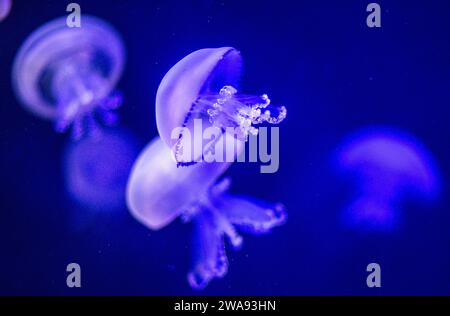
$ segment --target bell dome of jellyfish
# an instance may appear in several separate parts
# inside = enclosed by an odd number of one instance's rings
[[[84,208],[98,212],[111,211],[125,207],[125,192],[127,180],[134,161],[138,153],[138,147],[137,142],[133,135],[121,129],[104,129],[102,132],[94,136],[84,138],[76,142],[69,142],[65,150],[63,160],[63,171],[66,190],[71,199]]]
[[[97,130],[98,124],[111,125],[115,124],[118,118],[116,111],[121,104],[122,99],[119,93],[115,92],[115,87],[122,73],[125,57],[125,50],[121,39],[117,32],[107,23],[95,17],[83,15],[82,28],[67,28],[65,17],[58,18],[47,23],[35,30],[24,42],[16,55],[13,67],[12,78],[13,86],[17,96],[25,108],[41,118],[50,120],[54,123],[56,131],[63,132],[72,127],[73,137],[78,138],[86,132],[91,133]]]
[[[270,204],[248,197],[231,195],[227,192],[231,183],[230,179],[219,180],[243,148],[249,134],[257,134],[258,130],[255,126],[262,123],[279,124],[286,115],[286,109],[282,107],[272,107],[267,95],[258,96],[239,94],[237,89],[242,67],[242,57],[236,49],[229,47],[213,49],[201,49],[190,54],[173,66],[164,77],[157,91],[156,104],[157,125],[160,136],[151,142],[142,152],[133,167],[127,187],[127,204],[130,211],[136,219],[151,229],[156,230],[163,228],[179,216],[185,221],[191,222],[194,226],[192,267],[188,275],[188,281],[193,289],[203,289],[212,279],[224,277],[228,270],[228,261],[225,249],[225,239],[235,248],[241,247],[243,240],[239,230],[256,234],[269,233],[274,227],[284,224],[287,215],[284,207],[279,203]],[[234,149],[233,159],[229,160],[205,162],[202,158],[220,145]],[[209,126],[217,132],[213,136],[213,142],[204,142],[202,138],[203,133]],[[183,139],[194,136],[194,145],[191,152]],[[203,125],[199,129],[194,120],[199,120]]]
[[[241,141],[246,141],[249,134],[255,135],[259,132],[255,126],[263,123],[278,124],[283,121],[287,113],[285,106],[273,106],[267,94],[256,95],[242,94],[238,92],[238,86],[242,73],[242,57],[239,51],[231,47],[200,49],[188,55],[182,59],[169,70],[162,80],[158,89],[156,97],[156,111],[157,125],[160,136],[165,143],[173,149],[175,157],[179,165],[187,165],[197,162],[205,151],[215,144],[202,139],[202,131],[211,126],[223,132],[228,132]],[[192,137],[193,143],[202,145],[200,150],[194,146],[189,158],[183,152],[183,137]],[[201,120],[203,129],[198,132],[194,126],[195,119]]]
[[[402,205],[407,201],[433,201],[439,194],[439,177],[434,159],[429,151],[415,138],[403,132],[381,128],[359,132],[352,136],[340,147],[337,157],[338,167],[343,174],[353,180],[355,186],[353,199],[344,212],[344,221],[348,226],[367,230],[382,231],[391,231],[398,225]]]

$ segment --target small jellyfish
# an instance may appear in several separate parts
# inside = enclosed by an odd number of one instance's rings
[[[407,198],[431,201],[437,196],[439,190],[438,177],[434,160],[429,152],[414,138],[403,133],[385,129],[375,129],[357,134],[344,143],[338,152],[337,159],[338,166],[342,172],[350,176],[356,183],[356,195],[344,214],[345,223],[352,227],[375,231],[390,231],[396,227],[398,220],[400,204]]]
[[[134,161],[137,156],[138,152],[137,142],[132,134],[124,130],[115,128],[117,129],[104,129],[100,134],[93,136],[84,138],[76,142],[70,142],[66,147],[63,159],[63,168],[66,191],[72,199],[84,208],[98,212],[115,210],[125,206],[125,192],[127,180]]]
[[[48,22],[33,32],[25,41],[17,54],[14,62],[12,76],[13,84],[16,94],[26,108],[39,117],[53,121],[58,132],[63,132],[72,127],[73,136],[79,139],[85,132],[94,133],[98,130],[98,122],[107,125],[114,125],[118,119],[116,111],[121,104],[122,98],[120,94],[114,90],[123,70],[125,55],[123,44],[118,34],[109,24],[95,17],[84,15],[82,28],[71,28],[66,25],[66,18],[62,17]]]
[[[12,1],[10,0],[0,0],[0,22],[4,20],[9,14],[12,6]]]
[[[242,245],[242,238],[237,229],[257,234],[267,233],[285,222],[287,215],[282,203],[270,204],[250,198],[231,195],[227,192],[231,182],[228,178],[218,181],[233,161],[220,162],[216,161],[208,162],[196,160],[207,152],[204,148],[190,160],[179,160],[179,155],[184,149],[180,140],[187,135],[186,130],[196,133],[194,119],[202,120],[206,126],[215,127],[220,133],[215,136],[236,149],[235,157],[239,154],[249,133],[257,134],[255,125],[263,123],[276,124],[282,121],[286,115],[286,109],[282,107],[271,107],[269,98],[265,95],[260,96],[240,95],[236,89],[241,72],[242,61],[239,52],[233,48],[226,47],[215,49],[203,49],[192,53],[176,64],[164,77],[159,87],[156,98],[156,110],[158,130],[161,138],[157,138],[146,147],[137,160],[132,170],[127,187],[127,203],[131,213],[139,221],[151,229],[156,230],[163,228],[179,216],[185,221],[191,221],[194,227],[193,244],[193,264],[187,278],[191,288],[202,289],[213,279],[223,277],[228,271],[228,262],[225,250],[225,237],[235,249]],[[232,128],[238,132],[228,133],[228,128]],[[174,137],[173,130],[182,132]]]

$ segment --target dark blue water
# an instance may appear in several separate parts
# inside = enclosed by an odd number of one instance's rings
[[[135,133],[143,146],[157,135],[154,99],[160,80],[170,67],[189,52],[206,47],[234,46],[242,52],[245,64],[242,91],[269,94],[273,102],[285,105],[290,113],[281,127],[280,170],[274,174],[259,174],[259,164],[235,164],[227,173],[234,181],[231,191],[285,204],[289,212],[288,223],[265,236],[246,236],[244,248],[238,252],[229,251],[230,269],[225,279],[213,281],[203,293],[191,290],[185,280],[190,261],[190,225],[176,221],[162,231],[152,232],[132,218],[125,207],[115,212],[94,214],[74,204],[65,193],[61,162],[64,146],[70,139],[53,131],[51,124],[28,113],[20,106],[11,89],[11,65],[16,52],[28,34],[46,21],[65,14],[65,1],[15,1],[10,16],[0,24],[0,143],[1,147],[0,272],[0,294],[75,294],[178,295],[182,294],[275,295],[361,294],[365,295],[450,294],[450,205],[448,187],[450,179],[450,3],[446,1],[379,1],[382,8],[382,28],[370,29],[365,25],[367,1],[226,1],[79,1],[83,14],[92,14],[109,21],[123,36],[128,52],[126,68],[118,87],[124,93],[125,103],[120,112],[122,125]],[[392,126],[415,136],[436,158],[442,181],[441,197],[433,204],[405,203],[401,209],[401,219],[393,233],[372,233],[350,230],[341,225],[340,216],[352,189],[333,169],[332,156],[336,146],[351,132],[372,125]],[[66,285],[66,264],[78,262],[82,269],[82,288],[69,290]],[[382,288],[370,289],[366,286],[366,265],[375,261],[382,266]]]

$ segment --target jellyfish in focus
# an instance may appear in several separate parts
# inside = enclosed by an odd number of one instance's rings
[[[12,75],[13,86],[17,95],[21,102],[26,108],[39,117],[53,121],[57,132],[63,132],[71,128],[74,138],[79,138],[85,133],[96,133],[99,123],[109,126],[114,125],[118,119],[116,111],[122,101],[121,95],[114,89],[122,73],[125,56],[124,46],[119,35],[109,24],[95,17],[83,15],[83,27],[68,28],[65,17],[58,18],[45,24],[33,32],[24,42],[15,58]]]
[[[12,1],[10,0],[0,0],[0,22],[4,20],[9,14],[12,6]]]
[[[169,147],[161,139],[156,138],[143,150],[132,169],[127,189],[127,203],[131,213],[139,221],[151,229],[156,230],[163,228],[180,215],[186,221],[192,221],[194,225],[193,248],[193,266],[188,275],[189,284],[196,289],[203,289],[211,279],[223,277],[226,273],[228,268],[228,263],[225,251],[224,237],[226,236],[231,245],[237,249],[242,245],[242,238],[235,227],[256,234],[269,233],[273,227],[283,224],[286,218],[285,208],[280,204],[269,204],[249,198],[234,196],[227,193],[230,183],[229,178],[216,182],[229,165],[225,163],[201,163],[185,168],[178,168]]]
[[[358,134],[352,137],[341,146],[338,152],[337,159],[338,166],[342,173],[351,178],[356,184],[355,196],[344,213],[344,221],[348,226],[371,231],[391,231],[397,226],[401,204],[408,200],[432,201],[437,197],[439,190],[439,179],[435,161],[425,147],[412,137],[402,132],[384,129],[373,129]]]
[[[286,117],[287,112],[284,106],[273,106],[267,94],[257,95],[240,94],[237,89],[241,77],[242,67],[242,58],[239,51],[231,47],[199,49],[185,57],[169,70],[162,80],[158,89],[156,97],[156,113],[158,132],[163,141],[174,150],[174,154],[179,165],[188,165],[196,162],[202,154],[211,149],[215,142],[206,141],[202,139],[194,143],[201,144],[201,151],[192,150],[194,154],[189,158],[182,154],[183,148],[182,140],[187,131],[195,138],[201,138],[203,134],[195,131],[193,123],[195,119],[202,120],[204,128],[212,126],[223,132],[227,132],[232,128],[237,139],[245,142],[249,134],[255,135],[259,132],[255,126],[263,123],[278,124]],[[177,137],[173,137],[174,131],[179,131]]]
[[[125,206],[125,191],[128,178],[130,172],[138,153],[138,146],[135,137],[130,133],[122,129],[105,129],[99,134],[84,138],[76,142],[70,142],[67,146],[63,158],[63,171],[65,183],[65,187],[69,196],[83,208],[99,212],[116,210]]]
[[[214,139],[221,140],[235,148],[235,157],[240,153],[249,133],[256,134],[258,130],[253,126],[265,122],[272,124],[280,123],[286,115],[286,109],[282,107],[271,107],[269,98],[265,95],[260,96],[242,95],[237,93],[237,85],[241,70],[242,61],[239,52],[233,48],[226,47],[214,49],[203,49],[192,53],[176,64],[164,77],[157,92],[156,103],[157,124],[160,137],[155,139],[146,147],[137,160],[132,170],[127,187],[127,205],[132,215],[139,221],[153,230],[161,229],[180,216],[184,221],[192,222],[194,227],[193,240],[193,263],[187,277],[190,286],[195,289],[203,289],[212,279],[224,277],[228,270],[228,261],[225,251],[225,238],[235,250],[241,247],[243,240],[238,230],[259,234],[268,233],[275,227],[283,224],[287,217],[284,206],[279,203],[270,204],[248,197],[232,195],[228,193],[231,182],[228,178],[218,180],[233,161],[221,162],[217,161],[207,162],[197,159],[216,146],[204,147],[205,142],[199,142],[202,146],[199,153],[180,161],[179,154],[185,150],[181,141],[187,135],[186,131],[192,131],[195,137],[201,137],[193,124],[194,119],[202,120],[206,126],[215,127],[218,132]],[[227,133],[230,126],[236,133]],[[182,131],[174,136],[173,131]]]

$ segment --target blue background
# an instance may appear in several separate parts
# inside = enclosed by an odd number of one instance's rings
[[[10,78],[12,61],[20,45],[30,32],[51,19],[64,15],[68,1],[15,1],[10,16],[0,24],[0,144],[1,148],[0,271],[0,294],[78,295],[111,294],[142,295],[218,294],[237,295],[363,295],[450,294],[450,216],[448,186],[450,175],[450,3],[446,1],[379,1],[382,8],[382,28],[370,29],[365,25],[367,1],[86,1],[78,0],[84,14],[92,14],[109,21],[123,35],[128,55],[126,68],[118,87],[125,95],[125,105],[120,109],[121,123],[135,133],[143,146],[156,135],[154,99],[159,82],[168,69],[186,54],[204,47],[234,46],[242,52],[245,64],[242,90],[249,93],[268,93],[274,103],[288,107],[288,117],[281,127],[280,171],[275,174],[259,174],[259,164],[234,164],[228,173],[234,181],[232,191],[275,202],[284,202],[289,212],[289,221],[266,236],[245,236],[244,248],[238,252],[228,251],[231,269],[224,279],[212,282],[203,293],[189,289],[186,278],[190,263],[190,225],[177,221],[161,231],[152,232],[132,218],[124,208],[117,212],[92,214],[72,203],[65,193],[61,168],[62,152],[70,136],[55,134],[50,123],[31,115],[20,106],[11,89]],[[402,219],[396,231],[388,234],[351,231],[342,227],[339,217],[351,193],[351,186],[337,175],[331,162],[335,147],[350,133],[373,124],[392,126],[414,135],[432,152],[438,163],[442,180],[441,198],[433,205],[407,203],[401,210]],[[70,262],[80,263],[82,270],[82,288],[67,289],[65,267]],[[366,265],[371,262],[381,263],[382,288],[369,290],[366,285]]]

